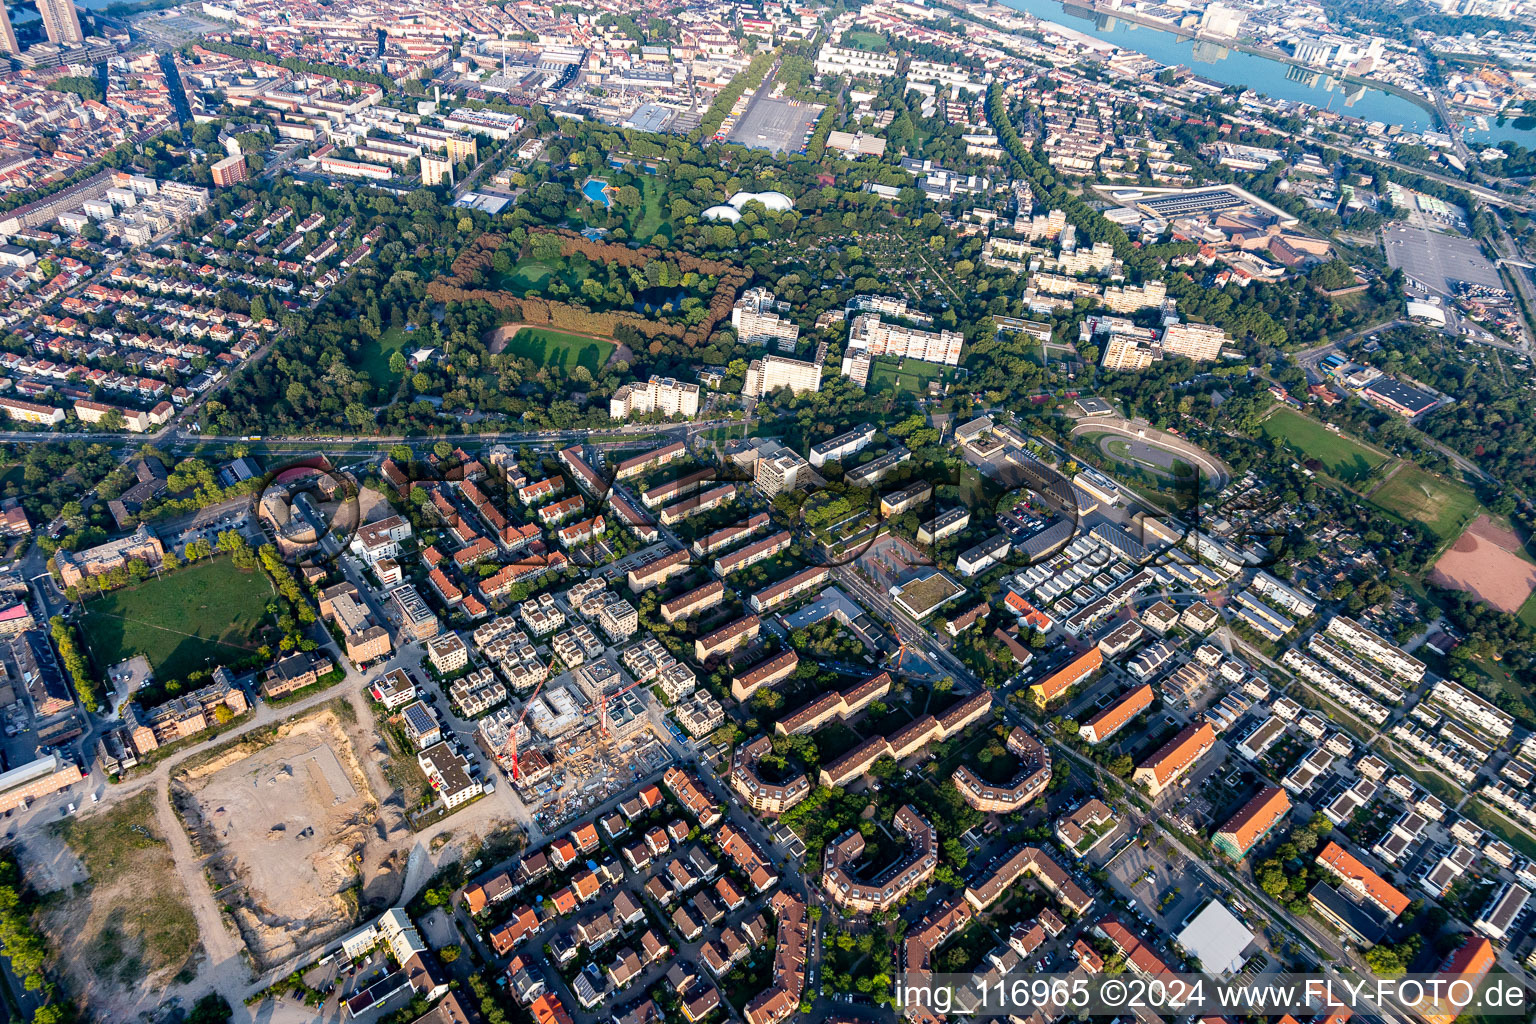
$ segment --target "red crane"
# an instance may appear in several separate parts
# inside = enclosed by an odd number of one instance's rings
[[[521,781],[517,748],[517,731],[521,726],[529,707],[538,696],[548,676],[548,669],[545,679],[541,679],[533,692],[525,702],[519,716],[509,729],[507,740],[507,748],[510,765],[510,774],[514,782]]]

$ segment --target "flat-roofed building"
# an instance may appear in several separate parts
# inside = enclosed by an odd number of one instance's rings
[[[822,369],[821,364],[782,356],[768,355],[751,362],[746,375],[742,393],[743,397],[751,399],[761,398],[781,388],[788,388],[795,394],[819,391]]]
[[[871,444],[876,432],[874,426],[869,424],[813,445],[809,452],[809,464],[817,469],[822,468],[828,461],[841,461]]]
[[[414,585],[407,582],[388,591],[400,621],[402,634],[409,639],[424,641],[436,636],[441,631],[441,622]]]
[[[610,398],[610,418],[624,420],[637,413],[642,414],[657,413],[666,416],[696,417],[698,413],[701,389],[699,385],[654,375],[644,382],[635,382],[618,387]]]

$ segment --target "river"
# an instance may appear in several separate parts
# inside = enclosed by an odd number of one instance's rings
[[[1367,120],[1417,130],[1437,128],[1437,118],[1429,109],[1388,91],[1353,84],[1331,75],[1296,67],[1279,60],[1242,51],[1205,40],[1198,40],[1051,0],[999,0],[1003,5],[1143,54],[1164,64],[1186,66],[1202,77],[1228,85],[1243,85],[1276,99],[1302,102]]]

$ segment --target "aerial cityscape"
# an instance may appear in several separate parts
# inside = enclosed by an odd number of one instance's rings
[[[1536,8],[1534,0],[768,0],[555,4],[523,0],[18,0],[0,13],[0,1024],[949,1024],[966,1018],[1171,1024],[1530,1024],[1536,995]]]

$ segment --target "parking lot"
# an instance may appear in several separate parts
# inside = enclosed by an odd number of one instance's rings
[[[818,105],[760,95],[751,103],[729,135],[727,141],[780,154],[802,151],[824,107]]]
[[[1456,284],[1461,282],[1497,288],[1503,287],[1496,269],[1483,255],[1476,242],[1468,238],[1433,232],[1422,228],[1398,226],[1384,232],[1384,246],[1391,267],[1402,269],[1405,275],[1436,293],[1448,296],[1454,293]]]
[[[1130,897],[1135,915],[1169,933],[1177,931],[1180,922],[1214,892],[1182,854],[1177,851],[1172,842],[1150,828],[1143,834],[1151,839],[1144,849],[1141,840],[1130,843],[1109,867],[1110,875]],[[1164,909],[1162,902],[1171,892],[1173,899]]]

